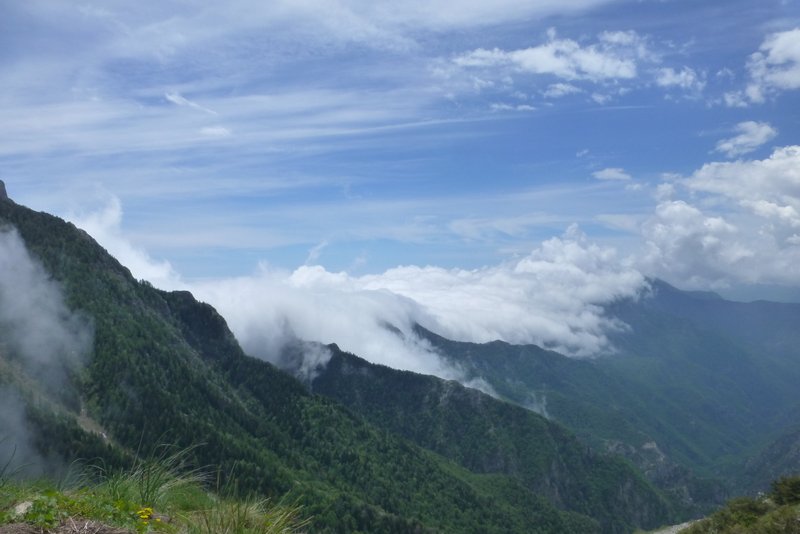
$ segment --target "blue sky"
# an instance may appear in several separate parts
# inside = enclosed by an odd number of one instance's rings
[[[585,245],[612,248],[620,265],[691,288],[711,288],[732,294],[753,286],[769,296],[800,286],[800,135],[800,5],[790,0],[548,0],[363,2],[359,1],[232,1],[216,5],[194,1],[31,1],[0,4],[0,175],[16,201],[93,226],[96,237],[113,252],[116,242],[186,281],[245,276],[266,265],[289,272],[307,264],[356,277],[378,275],[400,265],[471,271],[520,261],[550,238],[577,234]]]

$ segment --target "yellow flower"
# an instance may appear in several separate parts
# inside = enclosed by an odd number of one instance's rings
[[[145,507],[137,511],[137,514],[140,519],[144,521],[149,519],[153,516],[153,511],[152,507]]]

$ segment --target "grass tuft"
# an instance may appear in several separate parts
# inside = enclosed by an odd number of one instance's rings
[[[206,478],[202,470],[187,468],[187,460],[192,449],[176,450],[166,445],[145,459],[137,460],[131,469],[123,472],[110,472],[96,466],[79,474],[74,464],[67,481],[23,481],[7,476],[9,463],[0,466],[0,488],[0,525],[24,522],[43,532],[79,521],[92,521],[138,533],[159,532],[178,534],[293,534],[302,532],[310,522],[301,518],[301,507],[274,505],[263,499],[251,498],[223,498],[207,490],[204,485]]]
[[[299,520],[300,512],[300,507],[283,507],[271,506],[267,500],[245,499],[243,500],[227,500],[218,502],[213,507],[195,512],[186,518],[187,534],[288,534],[299,533],[308,525],[308,521]]]

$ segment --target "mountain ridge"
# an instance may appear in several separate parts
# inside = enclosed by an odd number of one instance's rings
[[[178,447],[191,447],[191,466],[213,466],[223,480],[233,480],[241,491],[298,500],[313,519],[316,530],[362,532],[588,532],[600,530],[598,521],[585,515],[558,509],[508,475],[474,473],[397,435],[377,427],[333,401],[308,393],[300,382],[267,363],[245,355],[219,315],[211,306],[197,302],[188,292],[164,292],[138,280],[84,232],[57,218],[4,200],[0,202],[0,224],[7,230],[13,226],[48,274],[62,286],[66,304],[91,318],[94,337],[88,361],[63,384],[80,398],[80,407],[108,433],[108,439],[97,433],[84,431],[78,422],[81,412],[76,405],[58,414],[36,406],[25,409],[37,445],[62,458],[102,458],[109,467],[124,466],[139,451],[145,453],[166,440]],[[623,533],[638,525],[637,512],[629,506],[626,517],[616,517],[603,529]],[[667,519],[664,510],[645,519],[654,524]],[[57,436],[44,443],[41,437]]]

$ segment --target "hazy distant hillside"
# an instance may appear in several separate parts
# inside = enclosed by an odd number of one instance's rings
[[[740,476],[742,486],[750,489],[751,492],[766,490],[772,480],[790,474],[800,474],[800,424],[794,424],[767,445],[761,449],[759,453],[749,460]]]
[[[627,380],[645,385],[688,418],[674,425],[687,431],[686,440],[697,450],[697,456],[685,458],[699,469],[710,467],[734,480],[740,472],[741,461],[786,429],[800,424],[800,387],[800,344],[796,343],[800,329],[800,305],[761,302],[739,303],[678,290],[662,282],[654,281],[652,295],[635,302],[621,303],[611,311],[631,326],[631,330],[615,337],[614,341],[621,353],[615,357],[601,359],[602,364]]]
[[[657,309],[689,320],[697,326],[722,333],[759,349],[766,349],[771,355],[792,358],[796,363],[800,338],[800,304],[762,301],[746,302],[738,302],[726,300],[713,293],[692,292],[682,291],[660,280],[651,280],[652,295],[639,303],[653,309]]]
[[[626,466],[581,452],[567,432],[523,416],[554,445],[588,460],[573,471],[568,461],[558,464],[564,473],[546,473],[548,483],[569,488],[586,475],[612,494],[596,489],[574,507],[594,516],[558,510],[546,499],[554,495],[537,486],[538,462],[526,479],[464,467],[373,424],[335,402],[309,394],[298,381],[266,363],[244,355],[223,320],[210,306],[199,303],[187,292],[165,293],[133,279],[128,271],[83,232],[50,215],[34,212],[6,200],[0,202],[0,224],[10,250],[34,273],[24,279],[32,289],[52,277],[54,307],[54,316],[89,336],[90,344],[58,374],[59,388],[52,388],[25,358],[40,358],[45,347],[34,345],[9,346],[1,351],[0,388],[18,401],[2,404],[21,424],[20,431],[41,459],[102,458],[108,467],[127,465],[134,451],[145,452],[164,441],[183,447],[200,444],[192,452],[192,465],[217,468],[223,484],[227,478],[241,491],[299,500],[319,531],[378,532],[588,532],[601,530],[621,532],[666,521],[669,515],[659,497]],[[14,301],[2,300],[4,324],[15,324]],[[472,424],[469,407],[455,403],[466,427]],[[64,361],[65,354],[56,350],[49,357],[53,367]],[[613,512],[597,507],[603,502],[614,503]],[[46,301],[33,299],[30,304],[34,311]],[[470,393],[463,400],[468,403],[483,397]],[[449,387],[437,379],[429,379],[435,387]],[[411,404],[400,394],[392,402]],[[10,338],[8,329],[2,336],[4,347]]]
[[[800,424],[797,411],[791,409],[800,403],[800,344],[796,343],[800,324],[800,305],[759,302],[749,304],[726,301],[711,293],[683,292],[656,279],[649,294],[637,300],[625,300],[608,307],[607,312],[630,327],[611,336],[616,352],[581,361],[533,346],[516,346],[501,342],[482,344],[454,342],[418,327],[417,333],[432,343],[444,357],[467,370],[468,378],[485,380],[500,396],[535,410],[569,427],[590,444],[627,455],[658,485],[686,503],[703,507],[723,501],[727,493],[714,479],[725,482],[731,492],[745,492],[751,487],[741,479],[741,465],[783,430]],[[792,464],[783,460],[759,480],[770,481]]]

